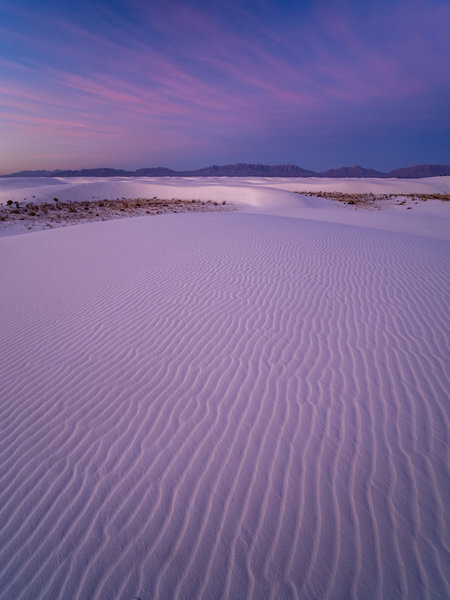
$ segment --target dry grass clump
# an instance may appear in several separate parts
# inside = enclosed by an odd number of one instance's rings
[[[414,194],[392,193],[388,194],[358,193],[329,192],[323,191],[295,192],[302,195],[329,199],[359,208],[372,208],[381,209],[384,201],[397,199],[396,206],[404,206],[409,199],[416,204],[420,201],[435,200],[439,200],[445,202],[450,201],[450,194]]]
[[[168,199],[161,199],[155,197],[130,199],[124,198],[68,202],[63,202],[57,198],[53,198],[53,203],[46,203],[28,202],[24,204],[10,200],[4,205],[0,205],[0,221],[10,223],[22,221],[29,230],[35,226],[46,227],[52,227],[55,223],[60,225],[71,224],[88,221],[107,220],[119,217],[132,216],[157,215],[171,213],[217,211],[231,210],[230,206],[224,201],[220,204],[211,200],[206,201],[196,200],[184,200],[176,198]]]

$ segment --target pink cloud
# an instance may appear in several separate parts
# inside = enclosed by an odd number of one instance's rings
[[[112,6],[101,12],[94,6],[91,19],[66,19],[63,12],[39,12],[32,16],[15,11],[24,28],[5,35],[14,44],[20,37],[20,50],[0,59],[0,103],[2,123],[12,132],[14,128],[30,135],[47,135],[49,139],[66,138],[62,145],[88,140],[92,146],[114,139],[120,147],[132,148],[135,143],[147,149],[156,139],[160,147],[177,146],[177,139],[187,141],[228,140],[254,139],[280,135],[279,147],[288,138],[300,137],[306,129],[316,130],[333,128],[343,115],[363,114],[374,115],[422,101],[433,82],[443,83],[443,57],[448,43],[434,17],[448,18],[449,11],[428,9],[421,25],[416,11],[401,11],[396,1],[387,22],[367,20],[378,8],[369,5],[360,10],[344,2],[339,11],[319,2],[304,15],[301,8],[293,11],[293,18],[274,22],[263,18],[267,5],[250,14],[240,5],[232,9],[204,10],[176,2],[165,3],[163,8],[137,1],[130,8],[139,19],[123,19]],[[406,43],[414,36],[422,41],[416,44]],[[421,26],[431,42],[420,35]]]

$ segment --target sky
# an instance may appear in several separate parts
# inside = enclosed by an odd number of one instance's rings
[[[0,0],[0,175],[25,169],[52,169],[108,167],[132,169],[157,166],[184,169],[239,162],[274,164],[291,163],[315,171],[356,164],[385,171],[404,166],[427,163],[449,164],[450,152],[450,4],[449,0],[233,0],[225,1],[61,0]]]

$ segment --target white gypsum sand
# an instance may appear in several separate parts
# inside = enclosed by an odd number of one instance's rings
[[[43,202],[55,196],[68,201],[99,198],[175,197],[234,202],[241,209],[235,212],[167,215],[120,219],[0,238],[1,266],[0,317],[1,478],[0,497],[0,599],[255,598],[433,600],[450,596],[448,520],[449,280],[449,203],[428,200],[408,208],[389,199],[382,210],[356,208],[293,193],[312,190],[307,180],[164,180],[15,181],[0,179],[0,200],[29,195]],[[370,192],[372,184],[387,193],[449,193],[449,177],[417,181],[359,180],[323,180],[323,190]]]
[[[234,178],[218,177],[196,178],[167,177],[159,178],[115,178],[0,178],[0,207],[4,207],[0,217],[0,235],[22,233],[42,228],[59,226],[55,219],[60,215],[56,209],[38,218],[29,219],[27,206],[45,204],[54,206],[71,203],[92,203],[93,207],[103,200],[165,199],[186,202],[197,201],[212,204],[212,209],[220,210],[223,202],[238,208],[242,211],[363,226],[392,231],[417,234],[449,240],[450,236],[448,203],[437,200],[420,201],[414,202],[410,197],[405,205],[398,205],[399,198],[383,198],[387,194],[450,194],[450,177],[438,177],[415,180],[380,179],[260,178]],[[372,193],[381,198],[381,211],[345,207],[340,203],[308,195],[314,191],[346,193]],[[16,202],[20,205],[20,214],[13,223],[1,221],[4,212],[16,210]],[[80,222],[79,214],[67,223]],[[99,219],[103,218],[104,211],[100,210]],[[13,203],[8,209],[7,202]]]

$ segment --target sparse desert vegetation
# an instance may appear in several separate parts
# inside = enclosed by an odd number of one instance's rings
[[[302,195],[329,199],[352,206],[356,208],[368,208],[381,209],[383,206],[383,202],[397,200],[393,205],[401,206],[405,206],[409,200],[413,203],[424,202],[428,200],[439,200],[443,202],[450,201],[450,194],[442,194],[438,193],[432,194],[423,194],[387,193],[380,194],[368,193],[349,193],[339,192],[317,191],[302,191],[297,193]]]
[[[196,199],[184,200],[178,198],[160,199],[156,197],[129,199],[125,198],[64,202],[55,197],[52,202],[30,202],[20,203],[8,200],[5,205],[0,205],[0,222],[11,224],[21,222],[29,229],[69,225],[87,221],[108,220],[121,217],[156,215],[171,213],[216,211],[227,211],[233,209],[225,200],[220,204],[211,200],[204,201]]]

